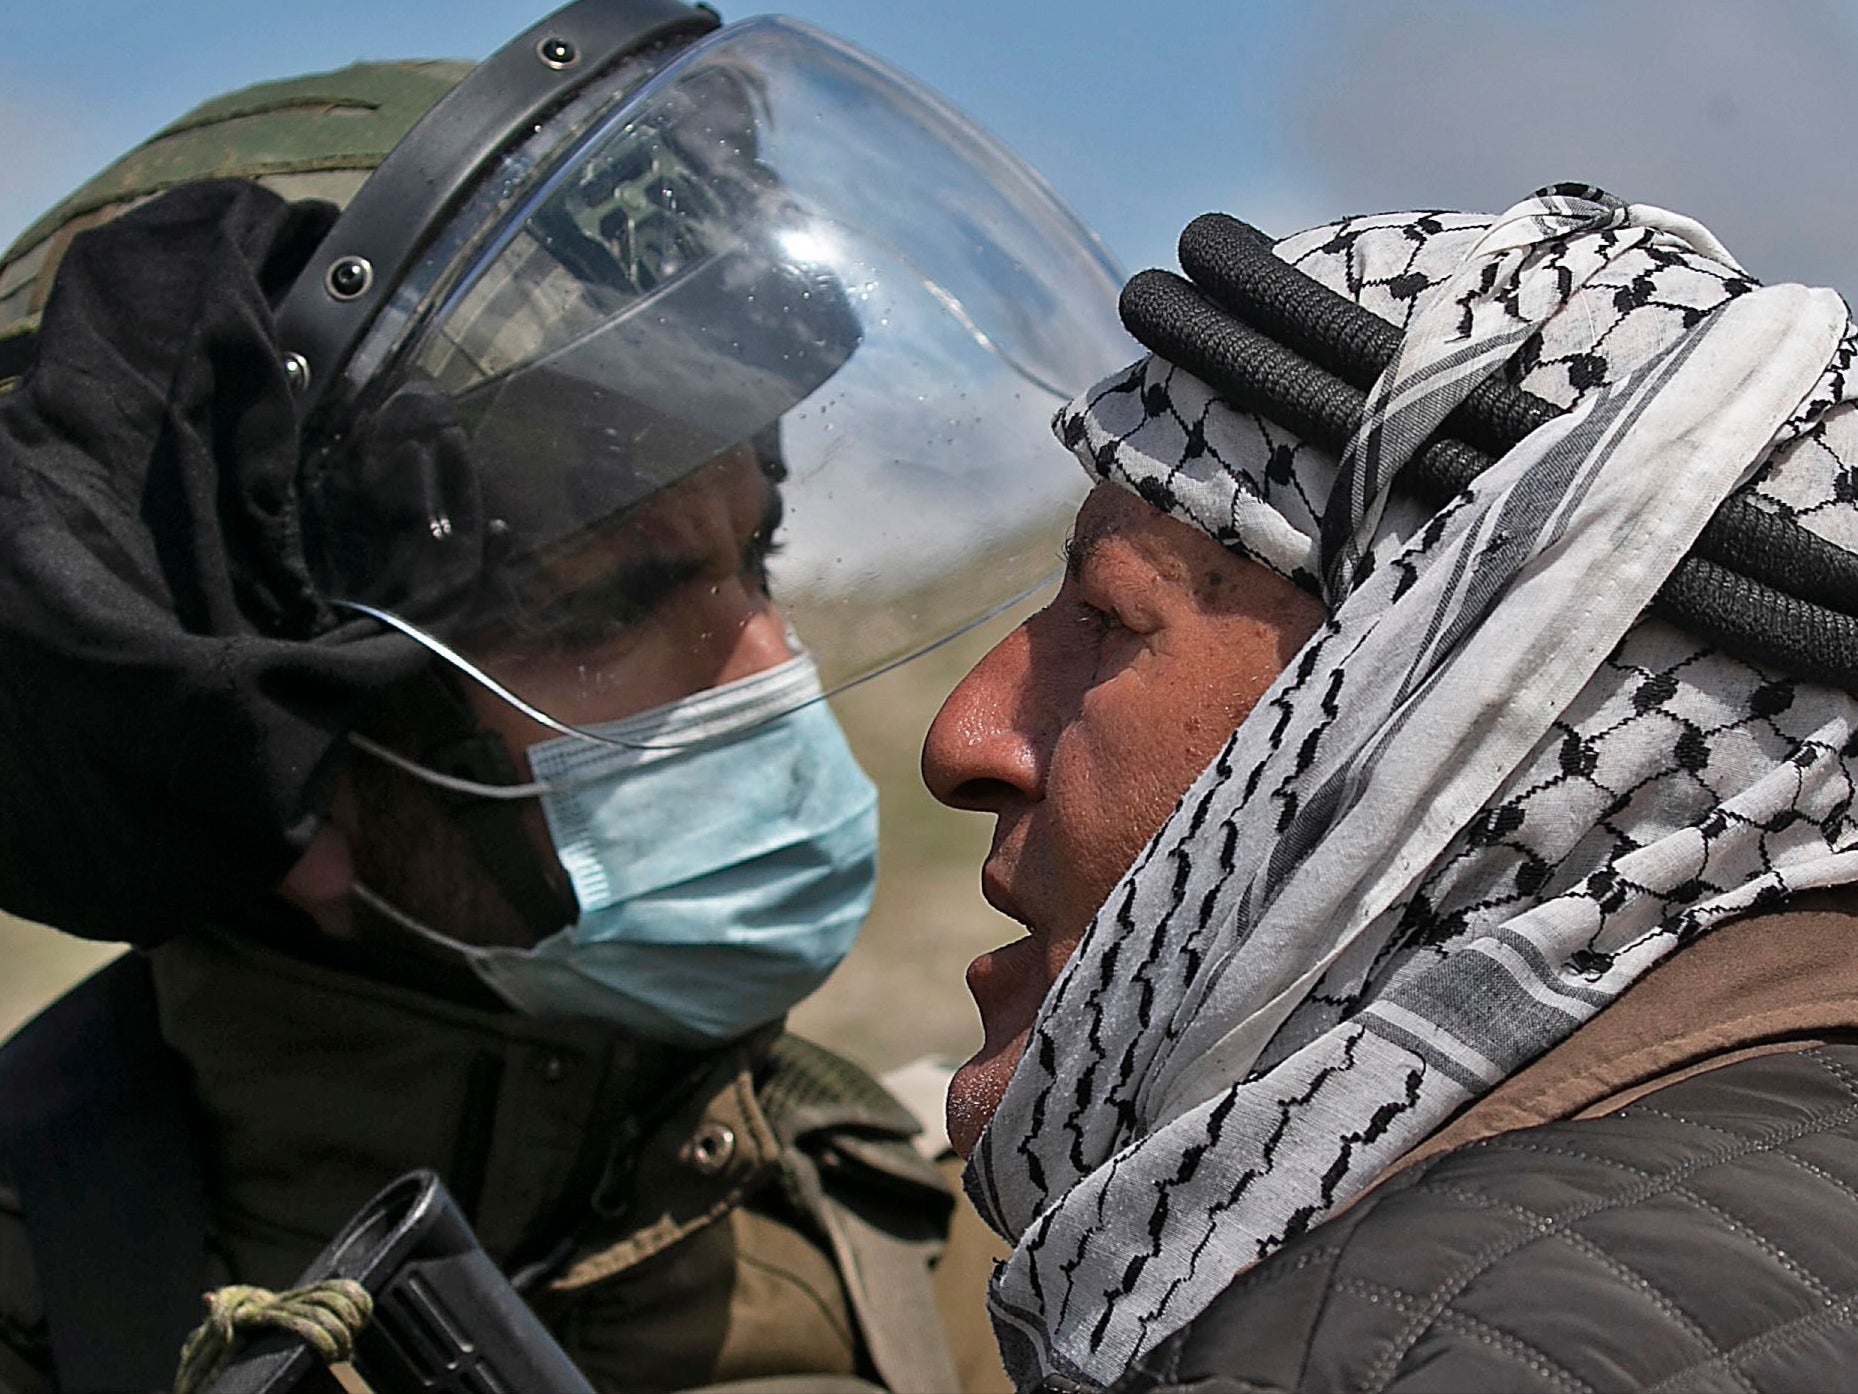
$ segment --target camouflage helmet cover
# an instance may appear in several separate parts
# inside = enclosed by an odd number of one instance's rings
[[[370,174],[416,122],[474,66],[464,61],[361,62],[333,71],[256,84],[204,102],[125,154],[35,221],[0,257],[0,339],[34,331],[59,263],[72,238],[165,191],[197,181],[228,177],[253,179],[288,200],[320,199],[344,207]]]

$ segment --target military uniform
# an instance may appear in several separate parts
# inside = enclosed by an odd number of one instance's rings
[[[818,697],[934,644],[1038,579],[1074,483],[1018,431],[1030,384],[1085,383],[1124,353],[1103,253],[1040,183],[923,92],[842,45],[776,19],[733,26],[682,0],[577,0],[475,65],[371,64],[237,91],[187,114],[43,216],[0,262],[0,703],[1,903],[13,914],[139,950],[60,1001],[0,1052],[0,1380],[22,1388],[141,1389],[163,1382],[211,1284],[288,1285],[372,1195],[416,1167],[443,1177],[490,1255],[598,1388],[681,1388],[752,1376],[940,1390],[1001,1377],[978,1330],[959,1382],[935,1317],[930,1268],[954,1204],[902,1109],[859,1070],[768,1025],[842,959],[868,906],[876,856],[875,795]],[[974,1331],[986,1251],[942,1268]],[[950,187],[963,189],[959,237],[936,223]],[[870,161],[907,139],[911,178]],[[944,402],[984,404],[951,428]],[[1021,304],[1043,307],[1026,343]]]
[[[87,1312],[75,1345],[107,1344],[107,1334],[162,1326],[122,1263],[137,1234],[197,1320],[200,1289],[232,1281],[285,1287],[375,1191],[414,1167],[437,1171],[464,1207],[488,1252],[518,1280],[568,1353],[600,1388],[676,1388],[786,1371],[934,1387],[949,1376],[928,1277],[953,1202],[947,1184],[909,1142],[917,1123],[860,1069],[775,1028],[700,1057],[641,1042],[594,1024],[464,1005],[276,949],[243,926],[191,932],[118,971],[110,988],[83,987],[37,1043],[50,1057],[28,1088],[0,1094],[0,1142],[63,1126],[81,1172],[93,1131],[108,1126],[133,1154],[107,1187],[117,1199],[36,1234],[26,1226],[17,1148],[0,1147],[0,1389],[45,1390],[54,1359],[44,1280],[74,1243],[86,1247],[67,1268],[78,1295],[134,1293],[133,1306]],[[105,170],[31,227],[0,266],[0,343],[17,347],[37,325],[57,266],[73,237],[166,190],[229,174],[258,180],[286,198],[346,202],[417,118],[472,67],[461,63],[388,63],[266,84],[208,102]],[[197,1222],[179,1222],[172,1156],[189,1152],[181,1189],[203,1189]],[[97,1077],[127,1063],[152,1074],[112,1095]],[[81,1085],[69,1107],[42,1099],[47,1074]],[[121,1123],[132,1097],[162,1096],[156,1114]],[[81,1037],[117,1037],[102,1057]],[[983,1371],[991,1365],[990,1339],[976,1348]],[[0,355],[0,392],[14,384]]]
[[[438,1171],[464,1206],[488,1252],[513,1276],[569,1355],[599,1389],[675,1389],[785,1372],[931,1387],[946,1377],[927,1266],[939,1252],[953,1198],[934,1167],[910,1144],[916,1121],[858,1067],[778,1029],[704,1056],[676,1055],[590,1023],[476,1009],[301,960],[241,935],[211,929],[176,940],[148,955],[162,1049],[181,1063],[204,1175],[207,1285],[235,1281],[285,1287],[375,1190],[416,1166]],[[48,1389],[49,1338],[19,1192],[9,1176],[0,1196],[0,1388]],[[90,1339],[105,1339],[111,1316],[95,1313]],[[102,1235],[94,1261],[104,1267],[114,1236]]]

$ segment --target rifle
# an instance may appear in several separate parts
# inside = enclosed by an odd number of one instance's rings
[[[201,1394],[531,1394],[594,1394],[593,1389],[486,1254],[447,1189],[434,1173],[422,1170],[408,1173],[377,1194],[315,1259],[298,1281],[299,1288],[341,1277],[359,1282],[373,1298],[373,1314],[356,1336],[353,1360],[326,1366],[302,1340],[286,1332],[266,1332],[243,1345],[234,1359],[207,1384]]]

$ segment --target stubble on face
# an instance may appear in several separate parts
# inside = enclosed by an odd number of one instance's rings
[[[1119,488],[1101,484],[1080,511],[1066,579],[1057,599],[983,659],[944,705],[925,743],[924,773],[933,793],[951,806],[994,813],[995,839],[982,873],[983,893],[993,906],[1028,927],[1028,937],[981,957],[970,968],[967,981],[981,1012],[986,1041],[950,1086],[950,1136],[965,1153],[1005,1092],[1039,1008],[1106,898],[1197,777],[1323,619],[1321,604],[1295,586]]]
[[[625,515],[557,546],[529,582],[531,614],[466,640],[478,661],[504,684],[560,720],[587,725],[621,719],[769,667],[790,657],[783,624],[766,593],[766,561],[782,516],[780,494],[752,451],[743,446]],[[466,944],[526,947],[562,926],[532,924],[502,893],[451,797],[383,762],[364,758],[353,765],[353,856],[356,875],[376,896],[425,926]],[[456,692],[446,699],[429,683],[377,704],[369,735],[418,761],[431,735],[431,701],[466,705],[478,728],[503,739],[517,780],[531,780],[528,749],[560,735],[476,685],[447,678]],[[526,846],[567,910],[574,904],[539,802],[531,800],[519,811]],[[365,924],[379,917],[362,904],[354,913]]]

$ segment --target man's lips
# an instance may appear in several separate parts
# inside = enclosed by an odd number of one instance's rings
[[[980,887],[983,898],[992,908],[1008,918],[1030,929],[1029,919],[1020,909],[1007,887],[1007,874],[991,859],[981,868]]]
[[[966,976],[970,990],[978,997],[998,997],[1019,988],[1036,975],[1039,962],[1039,949],[1035,939],[1026,936],[979,955],[969,965]]]
[[[1030,1026],[1044,995],[1041,953],[1037,942],[1029,935],[978,956],[969,964],[965,981],[980,1013],[985,1039],[981,1055],[990,1054]]]
[[[967,968],[966,983],[979,1011],[984,1037],[981,1047],[955,1075],[949,1088],[948,1125],[950,1138],[962,1156],[968,1156],[1008,1086],[1045,993],[1044,947],[1008,888],[1008,878],[1000,860],[991,856],[980,877],[984,899],[998,912],[1028,928],[1028,934],[976,958]]]

